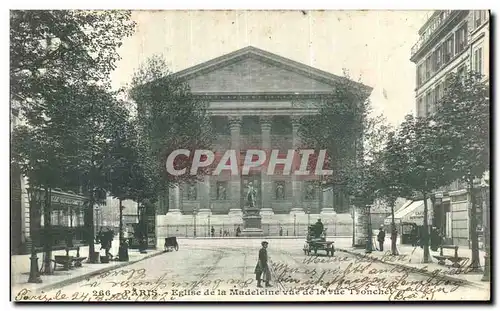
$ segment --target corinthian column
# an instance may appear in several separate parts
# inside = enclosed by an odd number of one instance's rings
[[[261,186],[262,200],[261,215],[269,216],[274,214],[271,204],[272,192],[272,183],[270,178],[267,174],[267,168],[261,171]],[[271,153],[271,131],[272,117],[260,117],[261,132],[262,138],[262,147],[269,157]]]
[[[232,175],[229,183],[230,189],[229,194],[230,192],[231,207],[229,211],[229,215],[234,216],[242,216],[241,203],[240,197],[241,193],[240,186],[241,188],[241,180],[239,174],[237,175]],[[229,121],[231,134],[231,149],[235,150],[238,160],[240,156],[240,141],[241,121],[241,117],[229,117]]]
[[[180,189],[179,185],[175,185],[174,187],[169,189],[168,195],[169,205],[169,211],[167,215],[181,215],[180,193]]]
[[[303,184],[302,180],[297,180],[301,176],[296,176],[292,171],[292,192],[293,198],[291,214],[304,214],[304,207],[302,201],[302,192]],[[290,119],[292,119],[292,146],[295,151],[300,145],[300,138],[298,134],[299,125],[300,117],[298,116],[294,116]]]
[[[198,199],[200,203],[200,209],[198,213],[199,216],[205,215],[207,216],[211,214],[210,195],[209,196],[210,188],[210,177],[206,175],[203,178],[203,182],[199,182],[198,185],[199,190]]]

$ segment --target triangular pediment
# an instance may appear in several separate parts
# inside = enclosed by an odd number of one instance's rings
[[[323,94],[332,92],[335,82],[344,78],[320,70],[253,47],[248,47],[184,70],[175,74],[186,81],[194,94],[212,94],[216,93],[235,94],[290,93],[288,94],[317,93]],[[371,88],[358,84],[369,92]]]

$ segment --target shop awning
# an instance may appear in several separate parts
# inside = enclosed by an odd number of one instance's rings
[[[395,222],[398,224],[405,222],[414,223],[418,225],[423,225],[424,200],[415,201],[409,200],[400,210],[395,213]],[[427,202],[428,204],[428,215],[429,225],[432,218],[432,208],[431,201],[429,198]],[[384,221],[384,225],[391,225],[391,216],[388,216]]]

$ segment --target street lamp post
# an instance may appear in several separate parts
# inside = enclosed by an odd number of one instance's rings
[[[194,234],[194,238],[196,238],[197,234],[196,229],[197,225],[196,220],[197,222],[197,209],[195,209],[193,210],[194,224],[194,228],[193,232]]]
[[[296,236],[296,214],[294,214],[294,236]]]
[[[307,209],[306,213],[307,211],[307,215],[308,227],[309,229],[310,223],[310,215],[311,209],[310,205]]]
[[[211,228],[211,221],[210,217],[211,217],[209,213],[208,218],[208,231],[209,237],[212,237]]]
[[[365,253],[370,253],[373,251],[373,247],[372,242],[373,236],[371,220],[371,205],[366,205],[365,209],[367,220],[367,231],[368,229],[367,236],[367,240]]]
[[[484,212],[484,238],[485,252],[484,261],[485,259],[484,268],[484,272],[481,281],[490,282],[490,212],[489,191],[489,187],[487,184],[483,184],[481,188],[484,203],[483,207],[484,209],[483,214]]]

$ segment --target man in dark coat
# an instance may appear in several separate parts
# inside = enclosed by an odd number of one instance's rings
[[[379,243],[379,250],[381,251],[385,250],[383,249],[384,245],[385,237],[385,232],[383,227],[380,227],[379,232],[377,238],[377,239]]]
[[[268,264],[268,260],[267,251],[268,241],[264,241],[261,243],[262,247],[259,251],[259,256],[257,264],[254,271],[256,275],[257,285],[257,287],[262,287],[261,284],[261,276],[264,280],[265,284],[266,287],[270,287],[273,286],[269,283],[271,278],[270,274],[270,270]]]
[[[322,233],[323,233],[324,227],[323,222],[322,224],[321,219],[318,219],[318,220],[315,225],[314,232],[315,230],[315,238],[320,238]]]

